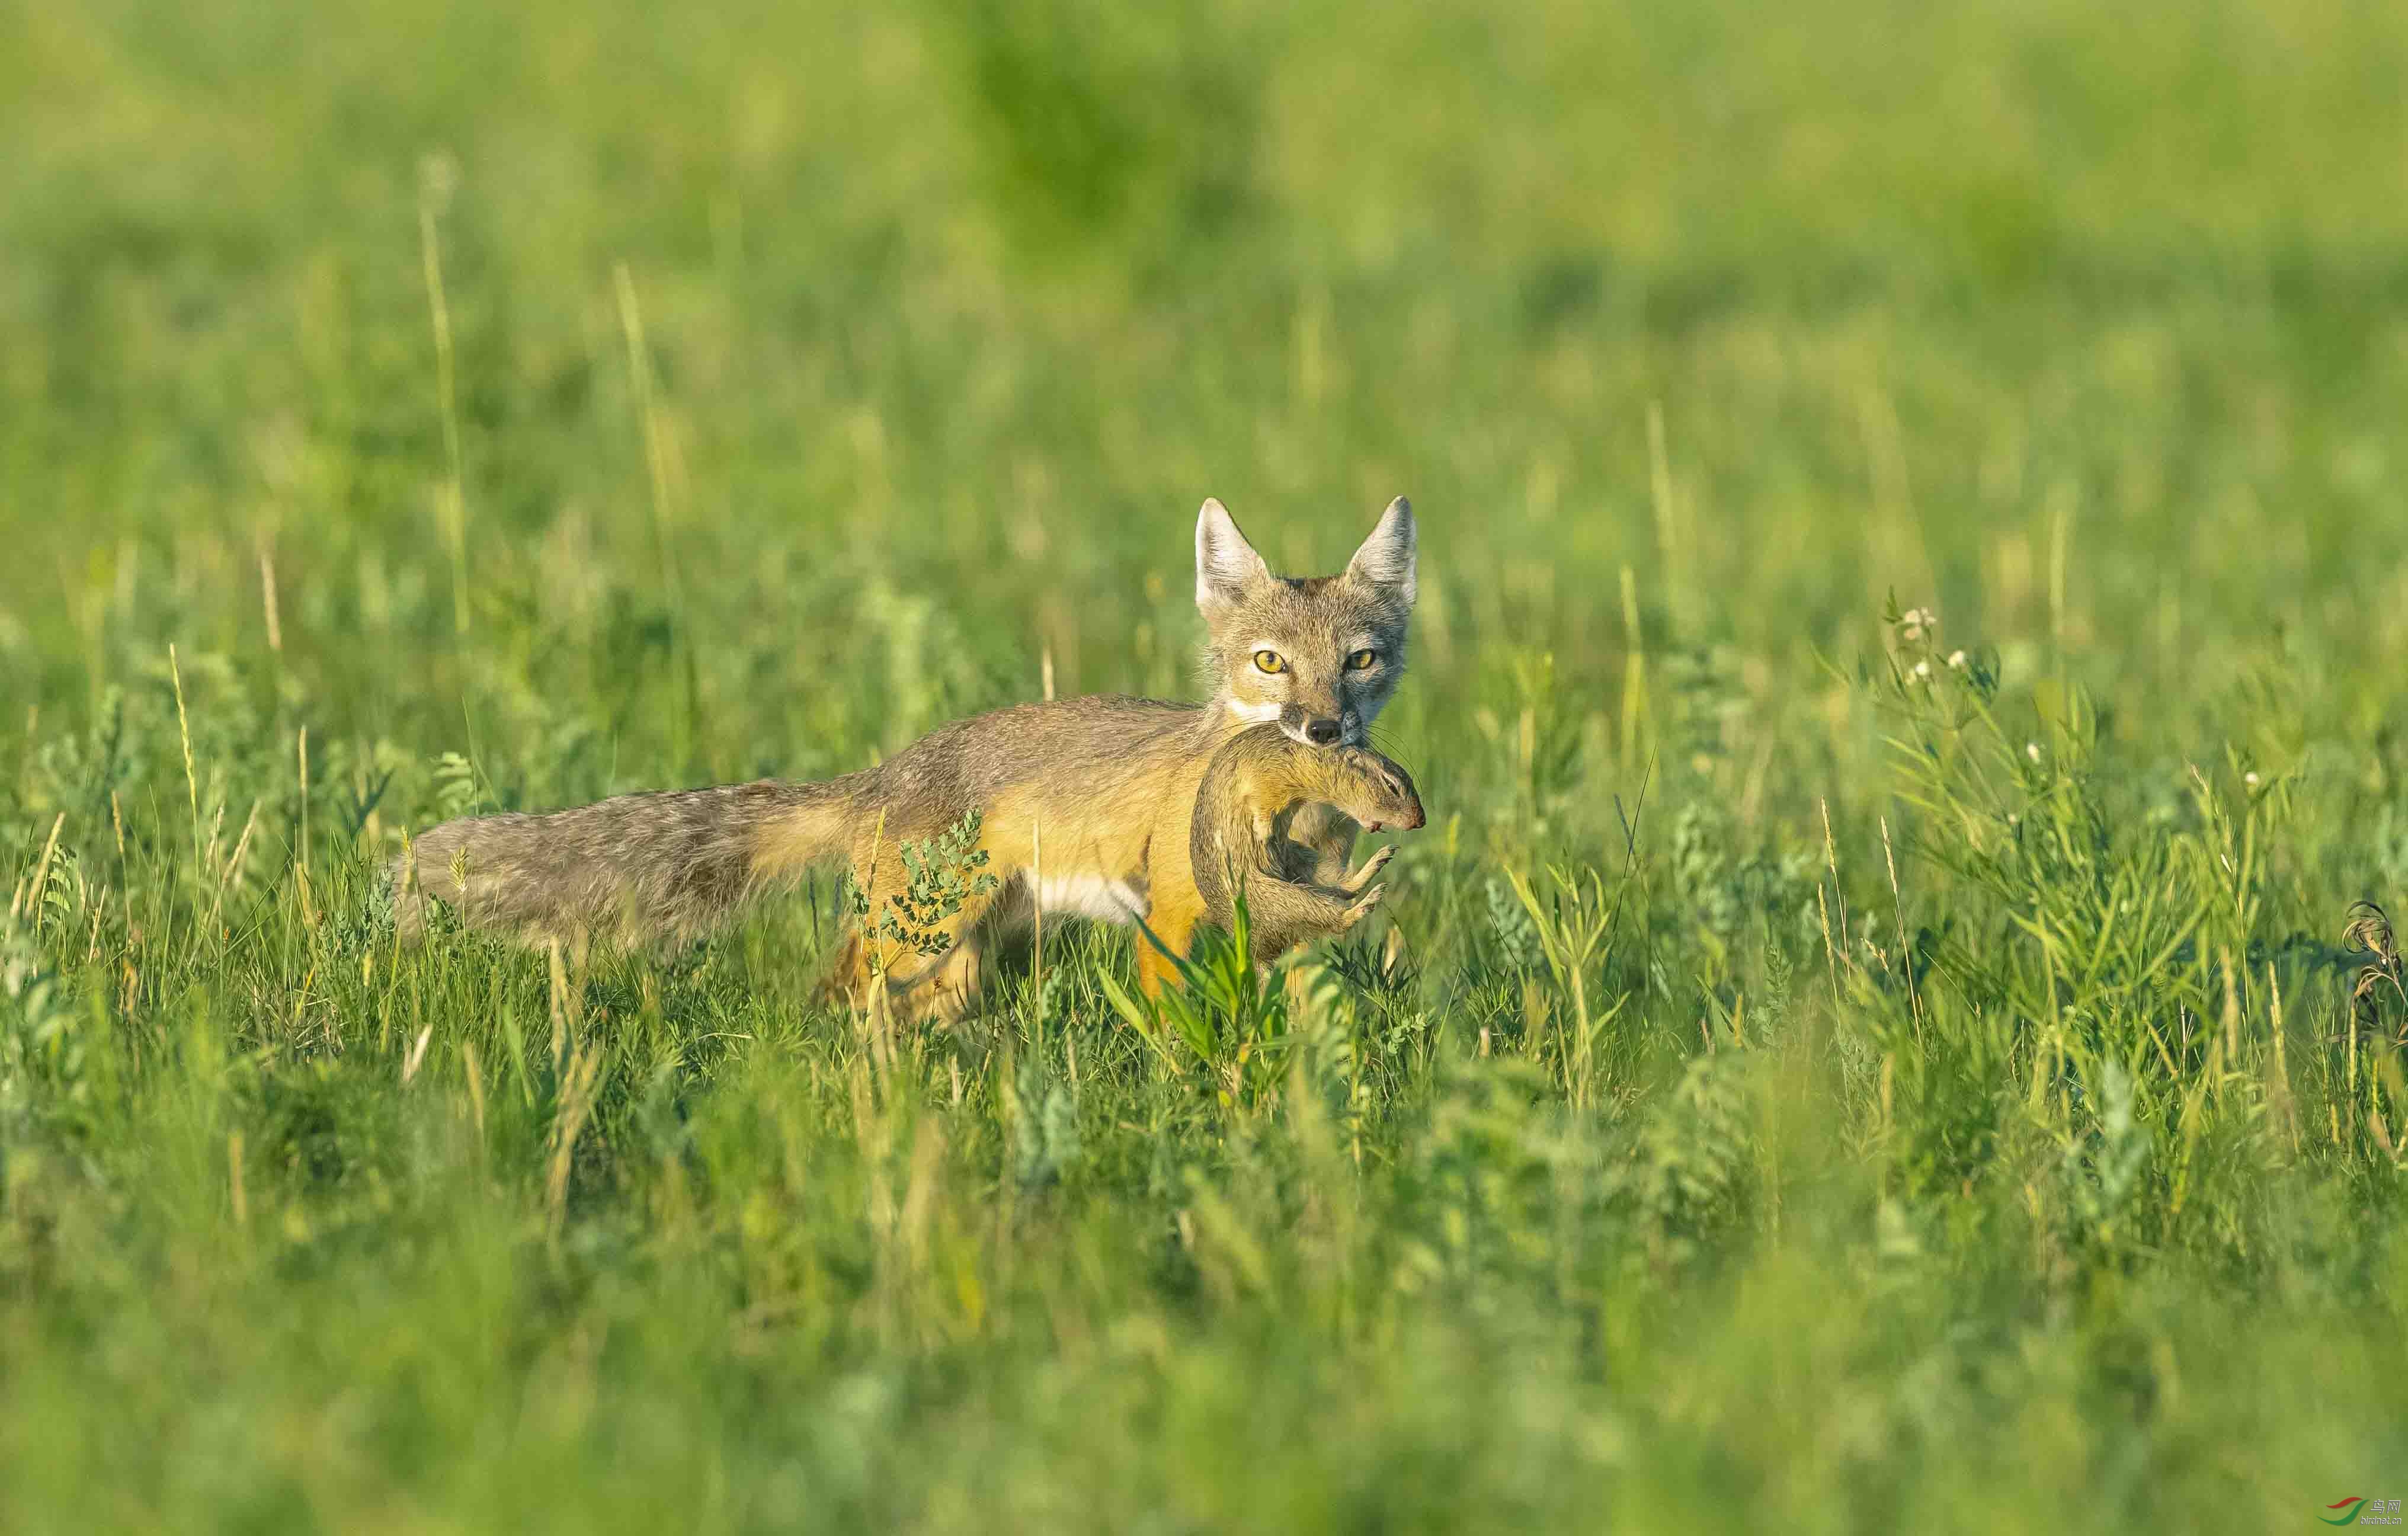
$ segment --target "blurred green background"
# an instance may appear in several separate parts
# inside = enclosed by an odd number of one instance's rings
[[[348,723],[456,745],[461,698],[594,696],[640,778],[824,766],[826,668],[852,668],[878,591],[978,637],[960,666],[1000,672],[882,706],[892,743],[955,711],[1025,694],[1048,646],[1068,689],[1180,688],[1192,510],[1215,494],[1291,568],[1334,565],[1391,494],[1415,497],[1432,584],[1418,712],[1495,641],[1551,646],[1583,688],[1616,685],[1626,565],[1651,632],[1728,642],[1778,666],[1834,643],[1890,588],[1985,638],[2079,636],[2118,702],[2195,694],[2201,658],[2282,625],[2329,645],[2396,651],[2401,590],[2382,547],[2402,412],[2407,27],[2387,5],[1872,5],[1464,7],[1373,14],[1312,6],[1043,4],[1000,7],[384,7],[373,15],[269,6],[14,7],[0,85],[10,152],[0,173],[0,511],[18,556],[0,576],[7,703],[87,692],[175,636],[238,656],[265,648],[255,555],[270,549],[287,607],[284,663]],[[454,350],[467,592],[454,595],[422,218],[438,244]],[[580,646],[495,656],[488,631],[526,612]],[[703,676],[686,737],[661,706],[680,642]],[[657,622],[650,653],[591,643],[614,603]],[[626,335],[639,314],[662,465],[652,473]]]
[[[2343,1494],[2406,1492],[2403,1200],[2397,999],[2355,1023],[2337,940],[2350,901],[2408,899],[2408,567],[2396,557],[2408,397],[2408,9],[2376,0],[1333,6],[1315,0],[830,6],[0,2],[0,1523],[11,1529],[2287,1529]],[[371,870],[432,818],[708,781],[850,770],[950,718],[1058,690],[1193,695],[1192,518],[1217,495],[1281,569],[1334,570],[1397,493],[1423,520],[1412,673],[1384,724],[1434,812],[1399,858],[1393,928],[1309,968],[1250,1039],[1291,1078],[1159,1061],[1104,1001],[1126,940],[1073,940],[1054,990],[891,1059],[804,995],[828,930],[825,889],[769,910],[698,959],[555,988],[542,962],[470,943],[395,955]],[[1580,912],[1551,862],[1622,913],[1607,946],[1565,972],[1541,951]],[[1882,617],[1890,596],[1940,613],[1939,642]]]

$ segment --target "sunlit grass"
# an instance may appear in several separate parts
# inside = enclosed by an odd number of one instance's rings
[[[2282,1529],[2404,1468],[2401,1175],[2408,1133],[2396,956],[2353,902],[2408,902],[2399,422],[2408,409],[2408,19],[2372,6],[2216,4],[2146,15],[2062,5],[1424,7],[10,7],[0,64],[0,1526],[13,1529]],[[455,934],[404,951],[375,875],[408,832],[449,815],[749,776],[846,772],[950,719],[1048,691],[1190,692],[1193,512],[1215,494],[1283,569],[1333,569],[1400,490],[1424,518],[1412,673],[1380,731],[1429,805],[1373,925],[1258,986],[1233,968],[1159,1040],[1128,1024],[1129,937],[1049,924],[1044,964],[954,1032],[874,1029],[810,1000],[843,908],[828,879],[677,959],[568,961]]]

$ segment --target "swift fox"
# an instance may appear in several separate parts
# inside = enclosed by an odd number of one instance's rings
[[[1037,911],[1148,925],[1168,949],[1183,953],[1201,911],[1191,857],[1192,811],[1207,764],[1233,734],[1268,724],[1303,747],[1356,747],[1403,676],[1408,624],[1415,596],[1416,530],[1408,502],[1393,500],[1340,575],[1313,578],[1275,576],[1217,499],[1204,502],[1196,527],[1196,597],[1209,634],[1202,668],[1212,696],[1200,706],[1105,695],[1011,707],[942,727],[875,767],[816,783],[770,781],[680,792],[645,792],[543,815],[511,813],[457,820],[426,830],[393,867],[402,935],[423,934],[430,898],[450,906],[466,925],[536,942],[680,945],[712,927],[750,897],[796,883],[812,866],[847,863],[877,911],[906,886],[901,843],[936,838],[976,811],[994,883],[941,926],[950,945],[934,956],[907,955],[882,971],[899,1014],[958,1014],[974,999],[996,945],[1022,933]],[[1319,883],[1343,879],[1357,825],[1334,808],[1307,806],[1289,820],[1287,840],[1313,852]],[[838,955],[825,986],[857,1001],[871,979],[871,953],[856,930]],[[1140,945],[1140,981],[1153,992],[1176,971],[1152,945]]]
[[[1329,884],[1315,883],[1322,858],[1286,835],[1296,813],[1306,802],[1330,805],[1369,830],[1420,828],[1425,811],[1409,776],[1397,765],[1368,748],[1313,749],[1299,745],[1272,726],[1256,726],[1233,738],[1215,754],[1199,786],[1191,826],[1191,862],[1203,922],[1231,928],[1236,882],[1242,881],[1249,914],[1249,958],[1265,966],[1293,947],[1349,930],[1377,905],[1386,887],[1370,883],[1395,851],[1384,847],[1353,872]]]

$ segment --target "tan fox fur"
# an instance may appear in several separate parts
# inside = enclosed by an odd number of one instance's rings
[[[1191,828],[1191,862],[1204,922],[1232,930],[1236,895],[1241,887],[1248,909],[1250,959],[1264,966],[1296,946],[1346,932],[1377,906],[1386,887],[1370,883],[1394,852],[1383,847],[1354,871],[1329,884],[1317,883],[1321,855],[1293,841],[1286,833],[1296,812],[1306,803],[1326,803],[1369,830],[1420,828],[1425,812],[1410,777],[1398,765],[1368,748],[1316,749],[1297,743],[1274,726],[1250,727],[1221,747],[1207,768],[1196,801]]]
[[[429,899],[444,902],[467,925],[538,943],[683,944],[708,930],[751,897],[796,883],[813,866],[847,863],[878,908],[904,886],[903,841],[934,839],[975,810],[996,885],[943,926],[951,945],[933,958],[908,957],[884,970],[892,1004],[902,1013],[956,1013],[971,1003],[997,943],[1020,934],[1037,911],[1148,925],[1167,946],[1182,953],[1204,909],[1192,865],[1192,822],[1198,786],[1217,750],[1249,725],[1270,725],[1304,747],[1356,747],[1401,679],[1415,584],[1416,534],[1411,508],[1397,498],[1339,576],[1297,579],[1273,575],[1218,501],[1206,501],[1197,523],[1197,599],[1208,630],[1204,668],[1213,696],[1198,706],[1105,695],[1016,706],[942,727],[871,768],[814,784],[780,782],[632,795],[548,815],[507,814],[456,820],[427,830],[394,867],[399,922],[407,938],[423,933]],[[1320,884],[1343,880],[1357,825],[1335,808],[1307,805],[1289,818],[1285,840],[1313,852]],[[856,932],[840,952],[826,984],[858,1002],[870,978],[870,952]],[[1150,945],[1140,945],[1140,982],[1156,990],[1173,969]]]

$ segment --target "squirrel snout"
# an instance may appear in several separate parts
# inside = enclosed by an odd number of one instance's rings
[[[1390,765],[1383,776],[1396,803],[1395,812],[1381,819],[1389,826],[1402,830],[1420,829],[1426,823],[1426,814],[1416,790],[1410,779],[1401,769]]]

